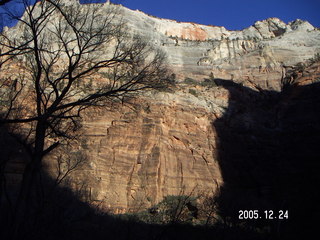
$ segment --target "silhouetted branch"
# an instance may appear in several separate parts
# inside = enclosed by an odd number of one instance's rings
[[[153,48],[144,40],[138,37],[128,35],[126,27],[119,14],[120,8],[114,5],[108,5],[102,10],[99,6],[74,4],[72,5],[64,4],[58,0],[49,0],[30,5],[28,0],[23,0],[26,8],[24,15],[20,18],[13,13],[7,13],[13,18],[19,20],[18,26],[19,30],[14,37],[10,29],[0,34],[0,65],[1,69],[0,84],[0,112],[1,116],[0,124],[9,126],[23,137],[24,146],[28,147],[31,158],[24,171],[14,221],[15,228],[14,233],[19,234],[19,226],[23,225],[28,214],[32,209],[27,209],[32,199],[32,191],[41,198],[41,190],[36,187],[42,185],[36,181],[41,181],[41,164],[43,158],[61,145],[76,137],[76,132],[81,126],[81,112],[87,108],[95,106],[102,106],[113,101],[124,101],[127,96],[132,96],[148,89],[165,87],[170,83],[163,53]],[[67,165],[69,170],[63,173],[59,173],[62,178],[77,166]],[[35,201],[32,206],[38,206]]]

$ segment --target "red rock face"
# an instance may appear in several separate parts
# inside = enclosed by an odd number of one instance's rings
[[[217,159],[219,141],[216,130],[212,123],[223,116],[224,112],[215,109],[228,109],[230,97],[229,92],[218,87],[207,88],[199,86],[195,87],[191,85],[183,92],[179,91],[161,98],[156,97],[140,99],[136,102],[140,107],[134,110],[124,106],[117,106],[111,111],[89,109],[84,115],[82,138],[74,143],[74,151],[82,153],[87,156],[87,162],[70,176],[70,188],[76,192],[83,187],[88,194],[86,200],[106,210],[110,210],[117,213],[140,210],[153,205],[162,200],[164,196],[170,195],[215,193],[217,185],[223,185],[222,175]],[[149,17],[151,28],[140,29],[140,25],[131,25],[132,29],[151,35],[155,30],[169,37],[165,41],[154,35],[156,42],[169,54],[168,63],[176,74],[178,83],[189,77],[194,78],[195,82],[200,82],[212,75],[216,79],[228,79],[255,90],[264,89],[280,89],[280,80],[283,73],[283,62],[292,59],[296,62],[308,59],[312,48],[303,48],[303,45],[296,45],[295,38],[288,38],[292,44],[286,49],[287,41],[280,38],[272,40],[273,35],[263,23],[258,26],[267,31],[256,39],[241,39],[246,36],[219,28],[210,30],[203,26],[191,23],[174,23],[165,20],[160,25]],[[13,162],[12,173],[14,184],[19,182],[23,166]],[[319,80],[319,74],[301,78],[297,84],[308,84]],[[23,73],[11,66],[7,69],[2,69],[2,74]],[[218,40],[215,46],[209,41],[197,48],[197,42],[183,41],[188,39],[195,41]],[[142,18],[131,18],[144,20],[140,13],[128,13],[128,23],[132,22],[130,17],[138,15]],[[55,166],[48,164],[48,173],[54,176]],[[269,39],[271,46],[258,43],[263,38]],[[255,29],[246,29],[248,36],[255,36]],[[310,29],[302,34],[309,35],[315,33]],[[224,39],[231,34],[235,35],[231,39]],[[304,40],[300,40],[296,43],[304,44]],[[99,76],[93,80],[100,81]],[[173,40],[169,36],[178,37]],[[53,162],[49,157],[46,161]],[[277,40],[280,45],[274,45]],[[183,97],[188,101],[181,101]]]
[[[203,41],[207,39],[208,37],[208,36],[207,32],[202,29],[202,28],[198,26],[194,26],[193,28],[184,28],[182,29],[181,38],[184,39],[196,40]]]
[[[187,24],[190,26],[181,26],[170,28],[166,30],[166,35],[169,36],[178,37],[185,40],[202,41],[208,40],[209,37],[207,32],[199,25],[193,24]]]
[[[222,186],[224,181],[218,161],[219,139],[216,128],[213,123],[227,117],[215,110],[209,110],[197,103],[198,99],[190,98],[189,104],[181,102],[178,91],[170,101],[165,98],[166,94],[154,97],[154,99],[146,98],[135,100],[136,108],[124,106],[114,106],[112,111],[108,110],[100,110],[88,109],[84,117],[82,137],[78,144],[78,150],[87,156],[87,162],[70,176],[72,188],[76,190],[86,183],[86,192],[90,193],[87,200],[93,204],[98,204],[103,210],[118,213],[122,213],[130,211],[138,211],[149,207],[161,201],[165,196],[186,194],[201,195],[214,194],[218,186]],[[226,89],[220,88],[207,89],[198,87],[194,89],[201,95],[210,99],[219,105],[229,107],[230,94]],[[318,79],[319,73],[314,65],[309,71],[308,79]],[[305,77],[300,77],[296,82],[303,84]]]
[[[162,200],[164,196],[171,195],[192,194],[197,195],[212,194],[216,189],[217,185],[222,183],[221,176],[215,153],[215,132],[210,122],[216,117],[204,109],[195,107],[176,104],[165,105],[156,103],[145,98],[141,109],[134,111],[126,107],[120,107],[113,111],[103,111],[95,114],[91,111],[86,114],[82,138],[82,144],[79,149],[88,157],[88,162],[71,176],[72,188],[80,189],[81,183],[86,182],[86,191],[90,193],[89,202],[98,203],[102,209],[118,213],[141,210],[151,206]]]

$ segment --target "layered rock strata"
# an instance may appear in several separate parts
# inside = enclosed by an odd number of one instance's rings
[[[71,185],[75,191],[84,189],[88,201],[104,209],[119,213],[132,210],[136,211],[154,205],[167,195],[192,194],[197,195],[214,193],[217,187],[223,184],[222,176],[217,157],[219,142],[213,122],[222,117],[227,118],[230,112],[237,113],[240,109],[230,110],[230,93],[223,86],[210,88],[195,84],[185,85],[185,78],[193,78],[195,82],[201,82],[207,77],[226,79],[256,89],[279,90],[281,81],[289,67],[313,57],[315,53],[320,52],[320,31],[304,21],[298,20],[287,24],[275,18],[257,22],[252,26],[241,31],[228,31],[224,27],[206,26],[193,23],[181,23],[171,20],[155,18],[140,12],[117,6],[122,20],[126,22],[131,34],[137,34],[148,40],[154,46],[163,50],[167,55],[169,67],[175,72],[177,82],[184,85],[173,93],[152,92],[135,101],[136,107],[118,105],[112,109],[89,110],[85,113],[82,136],[70,154],[76,157],[79,151],[88,157],[85,164],[71,175]],[[23,28],[18,23],[16,27],[4,30],[11,36],[18,37]],[[303,82],[314,83],[319,78],[313,74],[305,74]],[[106,10],[111,4],[101,4],[100,12]],[[252,122],[244,117],[245,126],[249,126]],[[55,169],[51,166],[52,176]]]
[[[120,5],[106,4],[99,4],[99,10],[102,14],[109,11],[111,7],[116,14],[114,21],[121,21],[125,23],[129,33],[140,36],[154,46],[161,49],[167,54],[168,64],[176,73],[179,79],[182,80],[187,77],[192,77],[200,81],[211,74],[218,78],[230,79],[243,84],[253,81],[263,88],[279,90],[280,86],[279,80],[285,70],[284,66],[291,66],[300,62],[304,62],[320,52],[320,31],[309,23],[298,19],[287,24],[277,18],[270,18],[262,21],[258,21],[251,26],[240,31],[230,31],[222,27],[180,22],[150,16],[138,10],[134,11]],[[19,37],[23,30],[22,23],[4,31],[9,31],[11,36]],[[77,0],[65,1],[65,5],[79,5]],[[83,9],[89,5],[82,5]]]
[[[129,210],[141,210],[151,206],[162,200],[165,195],[210,195],[215,193],[217,187],[223,183],[216,156],[216,136],[215,131],[212,127],[212,122],[216,117],[205,100],[201,101],[186,92],[187,97],[177,96],[166,93],[153,93],[157,101],[153,101],[149,97],[138,100],[138,107],[119,106],[113,111],[98,110],[94,115],[91,111],[84,121],[84,130],[79,146],[79,150],[88,156],[86,164],[72,176],[74,188],[79,188],[85,179],[86,189],[89,193],[88,200],[93,203],[115,212],[123,212]]]

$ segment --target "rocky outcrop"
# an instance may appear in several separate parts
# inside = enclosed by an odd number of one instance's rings
[[[91,203],[96,204],[103,208],[117,213],[129,210],[140,210],[153,205],[162,200],[164,196],[185,194],[204,195],[213,194],[222,181],[218,163],[215,154],[216,143],[215,132],[211,125],[216,116],[200,103],[190,102],[187,106],[183,101],[184,99],[165,93],[154,93],[157,101],[153,101],[148,97],[135,103],[140,105],[135,108],[124,106],[118,106],[111,111],[99,110],[94,115],[91,110],[83,122],[84,130],[79,145],[79,150],[87,156],[87,163],[72,176],[73,187],[76,189],[81,187],[84,179],[86,184],[86,192],[89,192],[88,199]]]
[[[219,141],[213,122],[222,117],[233,124],[238,125],[229,113],[235,114],[242,111],[241,109],[229,109],[231,100],[229,91],[222,86],[208,87],[185,83],[185,78],[190,77],[197,83],[210,76],[210,78],[231,80],[239,85],[246,86],[250,89],[279,90],[281,81],[289,66],[304,62],[320,50],[320,31],[304,21],[298,20],[287,24],[275,18],[257,22],[252,26],[241,31],[228,31],[224,27],[206,26],[193,23],[184,23],[152,17],[140,12],[117,6],[121,17],[132,34],[137,34],[148,40],[154,46],[163,50],[167,54],[169,67],[175,72],[177,82],[181,85],[173,93],[153,92],[133,101],[129,106],[115,105],[110,109],[90,109],[84,115],[82,136],[70,154],[76,158],[78,151],[87,156],[86,163],[69,176],[73,190],[85,190],[86,200],[104,209],[119,213],[132,210],[137,210],[152,206],[168,195],[191,194],[213,194],[218,186],[224,184],[217,156]],[[18,37],[22,30],[20,24],[11,29],[5,29],[13,36]],[[253,123],[243,115],[242,124],[237,129],[249,129]],[[311,83],[318,81],[318,76],[305,74],[303,81]],[[100,10],[102,12],[111,5],[102,3]],[[54,176],[54,168],[48,163],[50,173]],[[68,1],[67,5],[75,2]]]
[[[154,46],[163,50],[167,54],[169,66],[175,71],[179,81],[187,77],[192,77],[200,81],[211,73],[217,78],[230,79],[245,84],[250,80],[255,82],[264,88],[279,90],[283,65],[293,65],[307,60],[320,51],[320,31],[309,23],[298,19],[287,24],[277,18],[270,18],[262,21],[258,21],[251,26],[240,31],[229,31],[223,27],[202,25],[194,23],[187,23],[153,17],[138,10],[134,11],[119,5],[112,5],[106,3],[99,5],[99,11],[106,12],[110,7],[114,7],[117,12],[117,19],[125,22],[129,33],[140,35]],[[19,23],[16,27],[7,30],[12,35],[17,37],[24,31]],[[78,5],[77,0],[64,1],[66,5]]]
[[[258,83],[261,87],[266,88],[279,90],[280,85],[279,80],[281,78],[283,65],[293,65],[313,57],[315,53],[319,52],[320,32],[309,23],[305,21],[299,20],[294,21],[287,24],[276,18],[272,18],[254,23],[254,25],[240,31],[228,31],[224,27],[208,26],[192,23],[182,23],[171,20],[154,18],[138,11],[132,11],[123,7],[122,12],[130,27],[134,32],[145,36],[149,41],[158,46],[167,53],[168,59],[170,65],[181,79],[188,77],[192,77],[196,78],[200,81],[211,73],[218,78],[231,79],[245,83],[249,79]]]
[[[259,152],[250,148],[242,152],[241,148],[228,152],[229,144],[242,145],[247,147],[248,141],[254,143],[255,148],[267,151],[270,146],[275,146],[273,135],[278,134],[277,121],[277,116],[281,116],[286,110],[290,100],[265,92],[273,101],[264,98],[263,93],[244,87],[245,93],[236,88],[232,92],[235,84],[225,87],[229,80],[221,80],[223,85],[214,87],[206,87],[184,84],[173,93],[152,92],[126,106],[118,105],[113,105],[112,110],[97,109],[88,111],[85,115],[82,136],[79,141],[77,151],[84,153],[87,157],[86,163],[71,176],[71,181],[74,189],[80,189],[84,183],[88,201],[104,210],[120,213],[141,210],[156,204],[168,195],[203,195],[214,194],[219,187],[223,186],[225,180],[221,168],[221,156],[235,154],[246,156],[250,151],[254,151],[258,158],[264,159],[263,164],[269,167],[267,158],[271,156],[273,152],[269,152],[264,156],[259,156]],[[320,69],[319,64],[315,64],[295,78],[296,85],[302,86],[318,82]],[[220,135],[237,128],[238,140],[233,139],[232,134],[223,137],[223,143]],[[247,112],[248,107],[246,101],[251,101],[254,108]],[[250,137],[250,132],[254,130],[257,136]],[[254,174],[263,174],[264,167]],[[224,172],[238,171],[234,169],[224,169]],[[290,98],[294,98],[296,91],[292,91]],[[190,93],[190,88],[196,92],[197,96]],[[249,139],[240,144],[242,137]]]

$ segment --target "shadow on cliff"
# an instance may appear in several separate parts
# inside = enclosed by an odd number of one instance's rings
[[[42,172],[41,181],[37,182],[37,188],[42,190],[40,195],[33,195],[33,200],[25,211],[24,217],[20,223],[18,233],[16,230],[15,205],[19,198],[19,184],[20,184],[24,167],[29,160],[27,153],[19,143],[21,139],[19,135],[13,134],[4,126],[0,126],[0,181],[0,239],[13,240],[27,239],[38,240],[46,239],[49,240],[71,240],[94,239],[141,240],[190,239],[238,239],[239,233],[247,239],[259,239],[256,234],[246,230],[235,228],[226,230],[222,227],[216,226],[198,226],[180,223],[163,225],[157,224],[148,224],[143,222],[135,215],[120,216],[104,213],[100,211],[81,200],[83,196],[75,191],[71,191],[69,188],[61,186],[55,186],[54,180],[45,173],[47,172]]]
[[[212,126],[217,133],[218,143],[218,159],[224,183],[220,190],[219,203],[219,213],[226,225],[231,226],[240,226],[262,232],[269,239],[306,239],[307,234],[312,233],[315,229],[318,222],[320,196],[319,198],[320,166],[320,83],[303,86],[290,86],[280,93],[271,91],[256,91],[230,81],[219,79],[216,83],[229,91],[229,105],[224,115],[213,122]],[[259,219],[239,219],[241,210],[259,210]],[[254,218],[251,211],[251,217],[246,214],[241,215],[245,218]],[[266,219],[265,210],[269,218],[274,219]],[[279,211],[283,211],[282,220]],[[286,220],[285,211],[289,212]]]
[[[157,225],[144,223],[134,216],[129,215],[125,218],[100,212],[83,202],[78,194],[67,188],[58,186],[41,200],[41,208],[31,211],[32,215],[26,217],[25,223],[18,239],[80,239],[198,239],[253,239],[305,239],[306,234],[312,231],[317,223],[314,219],[318,216],[319,191],[316,184],[320,182],[319,172],[320,112],[320,84],[289,88],[281,93],[266,91],[257,92],[227,80],[220,80],[216,83],[229,91],[229,105],[224,115],[213,122],[212,126],[217,133],[219,162],[225,184],[220,188],[219,205],[219,213],[222,219],[221,223],[211,226],[197,226],[186,224]],[[18,142],[19,136],[13,135],[3,126],[0,130],[0,153],[1,179],[0,206],[0,239],[12,239],[11,231],[12,212],[24,162],[27,161],[26,154]],[[259,210],[261,219],[239,220],[239,210]],[[288,219],[264,219],[266,210],[273,210],[273,217],[279,217],[279,210],[288,211]],[[42,183],[46,191],[52,184],[53,180],[43,172]],[[9,170],[10,176],[4,175]]]

